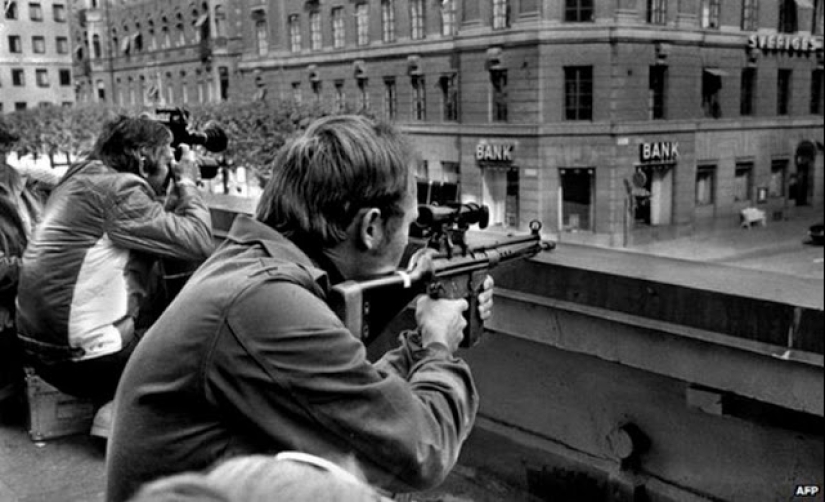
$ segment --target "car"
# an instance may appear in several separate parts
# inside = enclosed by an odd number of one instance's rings
[[[817,245],[823,245],[825,242],[825,237],[823,234],[825,231],[825,224],[822,222],[809,226],[808,236],[809,236],[811,242]]]

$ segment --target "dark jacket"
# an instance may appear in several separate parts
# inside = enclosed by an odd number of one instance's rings
[[[440,483],[458,459],[459,450],[474,422],[479,401],[468,366],[441,347],[416,350],[404,337],[402,345],[373,365],[366,358],[364,346],[343,325],[324,301],[330,286],[327,273],[316,266],[301,250],[274,230],[246,216],[238,216],[226,242],[199,269],[137,347],[124,372],[115,401],[115,422],[107,454],[108,502],[124,502],[144,482],[178,472],[204,469],[223,459],[244,454],[299,450],[334,459],[352,453],[365,469],[369,482],[394,490],[420,489]]]

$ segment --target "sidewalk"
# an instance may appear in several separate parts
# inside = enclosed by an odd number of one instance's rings
[[[735,265],[746,264],[750,259],[765,258],[803,250],[821,254],[822,247],[812,246],[808,241],[807,233],[810,226],[823,221],[823,207],[797,207],[789,219],[781,221],[768,221],[766,226],[754,226],[750,229],[738,227],[725,228],[699,232],[693,236],[627,247],[626,251],[663,256],[681,259]],[[759,263],[749,264],[749,268],[759,268]]]

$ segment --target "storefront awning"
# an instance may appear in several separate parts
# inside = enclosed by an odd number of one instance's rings
[[[813,9],[814,7],[812,0],[795,0],[797,6],[802,8],[806,8]]]
[[[704,72],[717,77],[721,77],[728,76],[728,73],[720,69],[716,68],[704,68],[703,70]]]

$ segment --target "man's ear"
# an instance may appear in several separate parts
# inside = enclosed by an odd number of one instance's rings
[[[147,156],[143,148],[138,149],[134,150],[129,153],[134,157],[136,162],[138,166],[138,171],[141,176],[145,178],[148,174],[146,164],[146,158]]]
[[[384,239],[384,221],[380,209],[376,208],[369,208],[358,213],[360,220],[357,225],[358,231],[357,242],[360,247],[366,250],[375,250],[380,246]]]

